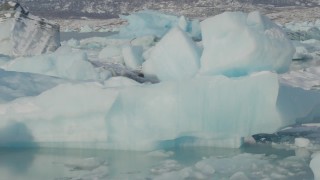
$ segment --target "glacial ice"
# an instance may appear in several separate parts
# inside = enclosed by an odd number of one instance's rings
[[[278,98],[277,101],[277,106],[278,110],[281,114],[281,116],[285,123],[291,122],[304,123],[309,123],[316,122],[319,116],[320,100],[320,93],[317,91],[313,91],[309,89],[305,89],[298,87],[291,86],[290,83],[281,83],[280,85]]]
[[[101,62],[108,62],[113,63],[124,64],[124,61],[122,53],[121,48],[116,46],[108,46],[104,48],[100,51],[100,52],[98,56]]]
[[[12,59],[8,56],[0,56],[1,67],[8,71],[0,71],[0,119],[0,132],[5,132],[5,136],[0,133],[0,139],[7,139],[0,146],[28,144],[49,147],[107,148],[145,150],[176,146],[176,145],[191,146],[241,147],[242,138],[258,133],[273,133],[281,127],[297,122],[314,122],[319,117],[320,95],[319,91],[310,91],[318,85],[312,77],[307,83],[304,79],[289,79],[300,73],[305,77],[311,74],[317,79],[318,68],[311,68],[279,75],[274,73],[287,70],[293,54],[293,47],[279,28],[257,12],[253,12],[248,15],[243,13],[225,13],[206,20],[202,22],[203,42],[196,43],[191,39],[197,36],[201,40],[201,31],[198,20],[190,21],[183,17],[179,18],[165,15],[150,16],[133,14],[127,17],[142,16],[141,21],[129,20],[132,24],[125,28],[135,27],[139,21],[146,32],[157,32],[145,36],[142,29],[132,29],[132,33],[142,33],[137,38],[106,38],[98,37],[79,40],[70,40],[55,52],[36,56]],[[315,54],[319,51],[317,40],[310,40],[299,44],[306,50]],[[199,162],[196,168],[205,170],[191,176],[204,177],[215,170]],[[14,137],[18,132],[23,126],[28,136],[20,135],[11,143],[8,137]],[[162,81],[157,84],[151,84],[150,74]],[[240,171],[231,173],[230,177],[244,177]],[[142,75],[139,68],[144,59]],[[160,21],[150,23],[153,18]],[[180,173],[189,174],[188,169]],[[174,23],[166,26],[174,18]],[[204,52],[201,58],[202,44]],[[158,40],[160,34],[165,36]],[[262,70],[274,72],[257,72]],[[90,83],[81,81],[95,81]]]
[[[295,146],[302,148],[305,148],[309,146],[310,144],[310,140],[305,138],[295,138]]]
[[[175,80],[189,79],[193,77],[198,71],[200,64],[199,60],[200,58],[200,50],[188,35],[183,31],[179,28],[173,28],[166,34],[150,53],[150,57],[143,65],[143,70],[144,74],[149,75],[154,75],[162,81]]]
[[[168,81],[157,84],[146,86],[134,86],[122,89],[117,99],[107,115],[108,124],[107,131],[109,134],[110,141],[116,143],[116,147],[123,149],[137,149],[152,148],[152,144],[162,140],[159,147],[175,144],[179,144],[179,140],[175,141],[176,138],[182,137],[195,137],[190,141],[184,142],[182,138],[182,144],[197,145],[210,145],[218,147],[239,147],[241,144],[241,138],[259,132],[272,132],[283,125],[278,113],[276,106],[278,91],[278,80],[275,74],[265,72],[244,78],[234,79],[230,79],[222,76],[214,77],[199,77],[186,81]],[[197,137],[204,140],[197,140]]]
[[[86,53],[82,52],[71,52],[70,53],[71,49],[64,49],[64,47],[53,53],[29,57],[21,57],[13,60],[9,62],[3,66],[4,69],[10,71],[36,73],[51,76],[74,80],[95,80],[99,78],[99,76],[89,61],[88,61]]]
[[[310,168],[312,169],[314,176],[314,180],[320,180],[320,170],[319,172],[320,166],[320,154],[318,151],[316,154],[315,152],[312,156],[312,159],[310,163]]]
[[[54,87],[59,84],[64,83],[67,81],[65,80],[59,79],[47,76],[43,76],[36,74],[27,73],[11,72],[5,71],[0,69],[0,103],[4,103],[21,97],[30,96],[36,96],[45,91]]]
[[[179,180],[190,179],[224,179],[237,180],[260,179],[301,179],[305,178],[304,174],[308,172],[308,170],[305,166],[305,159],[293,156],[291,156],[281,159],[268,155],[243,153],[238,155],[218,157],[211,157],[205,158],[191,165],[186,167],[173,160],[166,160],[162,162],[156,167],[150,170],[153,174],[152,179],[160,180],[175,179]],[[307,179],[313,177],[309,175]]]
[[[21,144],[28,145],[34,143],[48,147],[52,146],[59,147],[83,147],[81,148],[94,147],[101,148],[98,143],[107,142],[108,138],[107,126],[105,116],[108,111],[111,107],[117,96],[118,92],[112,89],[105,89],[100,85],[96,83],[84,83],[76,84],[69,83],[59,85],[34,97],[21,98],[5,104],[0,104],[0,118],[1,116],[0,129],[3,131],[13,123],[19,123],[24,125],[32,138],[28,139],[22,139],[16,138],[13,143],[9,140],[0,142],[0,146],[18,146]],[[14,136],[16,132],[12,131],[10,136]]]
[[[60,45],[60,28],[58,24],[55,24],[48,21],[32,15],[28,12],[22,7],[18,4],[14,3],[0,3],[0,6],[4,6],[1,8],[3,12],[0,12],[0,33],[1,31],[0,40],[0,53],[3,54],[13,56],[29,56],[42,54],[48,52],[52,52],[56,50]],[[2,17],[3,13],[9,13],[11,17]],[[16,6],[19,8],[14,8]]]
[[[283,72],[288,70],[294,51],[294,49],[291,43],[287,38],[283,31],[266,17],[257,12],[252,12],[248,14],[237,12],[226,12],[207,19],[201,22],[202,34],[204,50],[201,59],[201,67],[200,72],[203,74],[212,74],[210,75],[223,74],[229,76],[239,76],[249,74],[252,72],[266,70],[270,71]]]
[[[296,23],[292,22],[288,23],[285,24],[283,28],[284,29],[291,40],[295,40],[302,41],[311,39],[315,39],[320,40],[320,27],[319,20],[315,21],[317,22],[311,23],[313,22],[307,23],[309,22]]]
[[[140,46],[125,46],[123,47],[122,48],[122,52],[125,64],[127,67],[132,69],[135,70],[142,66],[143,60],[142,56],[143,52],[143,48]]]
[[[132,85],[115,88],[107,88],[95,83],[65,84],[59,85],[33,98],[31,97],[19,99],[12,102],[0,105],[1,129],[6,128],[10,122],[19,122],[26,126],[33,138],[31,142],[23,142],[28,143],[33,142],[41,146],[85,147],[133,149],[145,150],[165,146],[172,146],[173,142],[188,145],[206,145],[226,147],[240,147],[242,137],[261,132],[274,132],[282,123],[275,105],[278,93],[278,82],[276,74],[266,72],[239,79],[231,79],[224,77],[198,77],[187,82],[179,81],[170,81],[157,84],[140,86]],[[174,140],[180,137],[194,137],[194,139],[179,142]]]
[[[173,15],[169,15],[149,10],[144,10],[132,14],[127,16],[121,16],[119,17],[128,21],[128,25],[120,29],[119,36],[130,37],[138,37],[148,35],[153,35],[160,38],[168,32],[171,28],[175,27],[179,27],[189,33],[193,38],[198,39],[201,37],[201,33],[198,21],[196,20],[192,21],[188,20],[184,17],[178,17]]]
[[[306,48],[307,47],[301,46],[296,46],[296,50],[294,56],[293,55],[293,60],[303,60],[312,59],[312,57]]]

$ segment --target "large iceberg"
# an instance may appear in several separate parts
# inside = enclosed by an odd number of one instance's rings
[[[186,81],[168,81],[150,86],[135,86],[121,89],[119,95],[106,117],[107,124],[107,131],[109,134],[109,141],[116,144],[115,148],[128,149],[146,149],[152,147],[159,147],[179,145],[179,138],[189,137],[193,137],[193,140],[180,143],[188,145],[198,145],[222,147],[232,147],[236,148],[242,146],[241,137],[245,137],[258,132],[272,132],[284,125],[279,115],[276,107],[276,103],[278,95],[278,80],[276,74],[266,72],[262,72],[245,78],[234,79],[221,76],[213,77],[199,77]]]
[[[125,78],[112,78],[104,82],[104,85],[95,82],[87,83],[65,83],[43,92],[35,97],[20,98],[0,105],[0,131],[7,131],[12,127],[12,123],[17,123],[28,131],[28,135],[33,138],[27,139],[23,136],[13,142],[9,141],[2,142],[1,146],[33,145],[48,147],[107,148],[145,150],[176,146],[207,146],[239,148],[242,144],[242,138],[259,133],[272,133],[287,125],[295,123],[299,117],[307,117],[301,122],[309,122],[319,114],[309,114],[320,99],[320,93],[308,91],[287,86],[280,85],[276,74],[268,72],[261,72],[246,77],[230,78],[223,76],[200,76],[187,81],[168,81],[150,85],[144,85]],[[15,134],[19,130],[12,130],[11,133]],[[295,99],[298,95],[300,99]]]
[[[13,56],[29,56],[42,54],[48,52],[52,52],[56,50],[60,45],[60,25],[52,23],[46,20],[32,15],[26,10],[17,3],[15,3],[8,1],[10,2],[0,2],[0,54],[3,54]]]
[[[258,12],[252,12],[248,14],[237,12],[225,12],[225,13],[209,18],[201,22],[202,33],[204,50],[201,59],[201,67],[200,72],[203,74],[210,74],[214,75],[219,74],[223,74],[229,76],[239,76],[248,74],[252,72],[265,70],[279,72],[284,72],[288,70],[293,56],[294,50],[293,46],[281,29],[267,18]]]
[[[9,103],[0,105],[1,128],[7,127],[10,122],[17,122],[26,126],[33,138],[31,142],[20,142],[24,143],[35,143],[41,146],[71,146],[131,149],[151,149],[166,146],[172,146],[175,139],[186,137],[196,138],[191,142],[181,142],[191,145],[207,145],[225,147],[240,147],[242,137],[261,132],[271,133],[284,124],[279,116],[276,106],[278,94],[278,80],[276,74],[265,72],[243,78],[232,79],[221,76],[215,77],[198,77],[187,82],[181,81],[170,81],[153,85],[138,86],[130,83],[125,86],[117,86],[113,88],[106,88],[96,83],[76,84],[63,84],[45,92],[34,98],[26,98],[18,99]],[[118,80],[113,80],[113,85]]]

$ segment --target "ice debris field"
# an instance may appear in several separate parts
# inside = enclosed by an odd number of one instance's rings
[[[320,42],[315,31],[295,29],[293,24],[287,24],[281,27],[259,13],[226,12],[202,21],[169,15],[147,10],[121,17],[128,21],[128,25],[120,29],[119,33],[106,37],[95,37],[80,39],[60,40],[59,26],[34,17],[20,8],[4,13],[0,23],[0,147],[50,147],[136,150],[153,150],[181,146],[208,146],[228,148],[239,148],[243,143],[263,141],[268,137],[260,134],[267,134],[277,139],[277,132],[286,133],[293,129],[300,131],[307,127],[317,129],[320,113]],[[180,170],[175,169],[161,175],[160,180],[179,176],[186,178],[198,177],[201,173],[209,176],[219,169],[219,162],[206,159],[191,167]],[[291,145],[296,147],[309,148],[314,154],[310,164],[316,178],[320,178],[319,171],[320,163],[318,151],[320,142],[317,136],[292,138]],[[243,154],[234,159],[259,159],[258,166],[268,161],[255,156]],[[233,175],[231,179],[244,179],[249,178],[240,172]],[[194,175],[193,169],[202,170]]]

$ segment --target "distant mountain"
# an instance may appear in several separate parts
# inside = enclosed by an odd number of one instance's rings
[[[153,9],[180,15],[185,15],[189,17],[203,17],[217,14],[227,10],[235,10],[248,11],[252,10],[271,11],[275,8],[290,7],[304,8],[309,7],[320,6],[320,0],[72,0],[74,1],[66,0],[16,0],[30,9],[33,14],[48,18],[78,18],[82,17],[95,18],[113,18],[118,17],[119,14],[125,14],[144,9]]]

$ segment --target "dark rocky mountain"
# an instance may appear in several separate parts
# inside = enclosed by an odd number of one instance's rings
[[[315,7],[320,5],[320,0],[72,0],[74,1],[66,0],[16,0],[30,9],[33,14],[49,18],[78,18],[82,17],[95,18],[113,18],[118,17],[119,14],[125,14],[144,9],[153,9],[181,15],[185,15],[189,17],[203,17],[217,14],[227,10],[235,10],[248,11],[257,9],[261,11],[272,11],[276,8],[290,7],[301,8]]]

